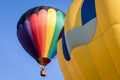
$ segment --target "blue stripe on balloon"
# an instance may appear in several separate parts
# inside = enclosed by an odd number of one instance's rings
[[[62,46],[64,58],[68,61],[70,60],[70,57],[67,47],[64,34],[62,36]]]
[[[81,12],[82,18],[82,25],[86,24],[88,22],[92,19],[96,17],[95,3],[95,0],[84,0],[84,2],[82,6]]]

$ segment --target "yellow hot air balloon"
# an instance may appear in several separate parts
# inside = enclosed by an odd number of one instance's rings
[[[72,4],[71,4],[67,13],[66,16],[64,31],[65,31],[64,34],[63,39],[59,40],[58,47],[58,58],[65,80],[120,80],[120,24],[119,26],[120,20],[120,0],[73,0]]]

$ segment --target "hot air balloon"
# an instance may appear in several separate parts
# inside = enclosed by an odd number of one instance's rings
[[[19,41],[24,49],[39,63],[42,69],[41,74],[42,76],[46,76],[45,67],[48,63],[50,63],[52,59],[56,56],[57,52],[57,43],[58,41],[61,37],[63,30],[65,16],[63,12],[61,10],[48,6],[40,6],[28,10],[28,11],[24,13],[18,22],[17,27],[17,36]]]
[[[65,79],[66,80],[120,80],[120,23],[120,4],[119,6],[120,0],[73,0],[73,1],[70,6],[66,15],[64,30],[65,32],[64,36],[62,36],[63,38],[58,41],[58,47],[57,49],[59,54],[58,55],[58,60]],[[91,34],[92,32],[92,36]]]

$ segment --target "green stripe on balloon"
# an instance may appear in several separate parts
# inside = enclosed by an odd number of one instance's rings
[[[53,36],[52,40],[49,51],[48,52],[48,56],[47,54],[48,58],[50,58],[51,60],[51,58],[54,53],[55,49],[56,49],[57,45],[58,38],[62,29],[64,25],[64,20],[65,18],[63,13],[59,11],[57,11],[56,16],[57,16],[56,19],[56,24]]]

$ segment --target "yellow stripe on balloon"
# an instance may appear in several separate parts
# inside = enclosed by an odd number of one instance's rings
[[[66,15],[65,26],[64,28],[65,34],[70,30],[74,28],[82,25],[81,18],[80,14],[81,16],[81,12],[80,12],[82,7],[81,7],[83,3],[84,0],[74,0],[70,6],[68,10]]]
[[[46,42],[45,53],[44,57],[48,57],[47,56],[50,46],[54,32],[56,21],[56,11],[54,9],[50,8],[48,11],[47,25],[47,29],[46,38]]]

